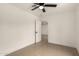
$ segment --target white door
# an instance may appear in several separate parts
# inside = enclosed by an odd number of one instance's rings
[[[35,43],[42,41],[41,40],[41,21],[39,20],[35,20]]]

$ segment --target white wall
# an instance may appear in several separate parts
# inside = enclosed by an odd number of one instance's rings
[[[79,7],[77,7],[76,12],[76,39],[77,39],[76,43],[76,47],[79,53]]]
[[[74,18],[75,14],[74,11],[66,11],[62,12],[54,13],[50,14],[52,13],[48,14],[48,16],[44,17],[45,18],[43,19],[48,21],[48,41],[49,43],[53,43],[67,46],[74,47],[75,47],[75,42],[76,44],[75,39],[75,21],[74,23],[75,19],[75,16]]]
[[[35,16],[31,14],[30,14],[27,12],[15,7],[8,4],[0,4],[0,55],[5,55],[9,53],[17,50],[21,48],[25,48],[24,47],[34,43],[35,39],[35,26],[34,28],[35,24],[34,22],[36,21],[34,20],[39,18]]]

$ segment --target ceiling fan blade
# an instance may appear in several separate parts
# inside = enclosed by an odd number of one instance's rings
[[[40,5],[41,6],[45,4],[43,3],[33,3],[36,5]]]
[[[38,6],[36,5],[32,5],[32,7]]]
[[[36,7],[31,10],[34,10],[38,8],[40,7],[38,6],[36,6]]]
[[[56,7],[58,5],[56,4],[45,4],[45,7]]]
[[[35,3],[33,4],[39,5],[39,3]]]
[[[43,8],[42,11],[45,12],[46,12],[45,8]]]

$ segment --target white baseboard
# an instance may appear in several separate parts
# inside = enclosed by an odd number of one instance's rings
[[[11,51],[7,53],[2,54],[1,56],[5,56],[16,51],[26,47],[31,45],[36,43],[34,42],[32,42],[27,45],[25,45],[21,47]],[[41,41],[40,39],[38,42],[37,40],[37,43]]]
[[[77,47],[76,49],[79,55],[79,49]]]
[[[10,51],[7,53],[2,54],[2,56],[5,56],[16,51],[28,46],[34,44],[34,42],[32,42],[27,45],[25,45],[21,47],[14,50]]]

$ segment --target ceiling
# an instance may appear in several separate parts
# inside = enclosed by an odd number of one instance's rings
[[[32,14],[36,16],[41,16],[39,15],[43,12],[39,9],[37,9],[33,11],[30,9],[32,9],[32,5],[34,4],[31,3],[14,3],[10,4],[13,5],[19,8]]]
[[[70,10],[74,10],[79,4],[75,3],[57,3],[57,7],[46,7],[45,10],[46,8],[46,13],[43,13],[42,10],[39,9],[39,8],[33,11],[31,11],[33,3],[14,3],[10,4],[13,5],[19,8],[32,14],[36,16],[40,16],[40,15],[53,13],[58,12]],[[53,3],[52,2],[52,4],[53,4]]]

